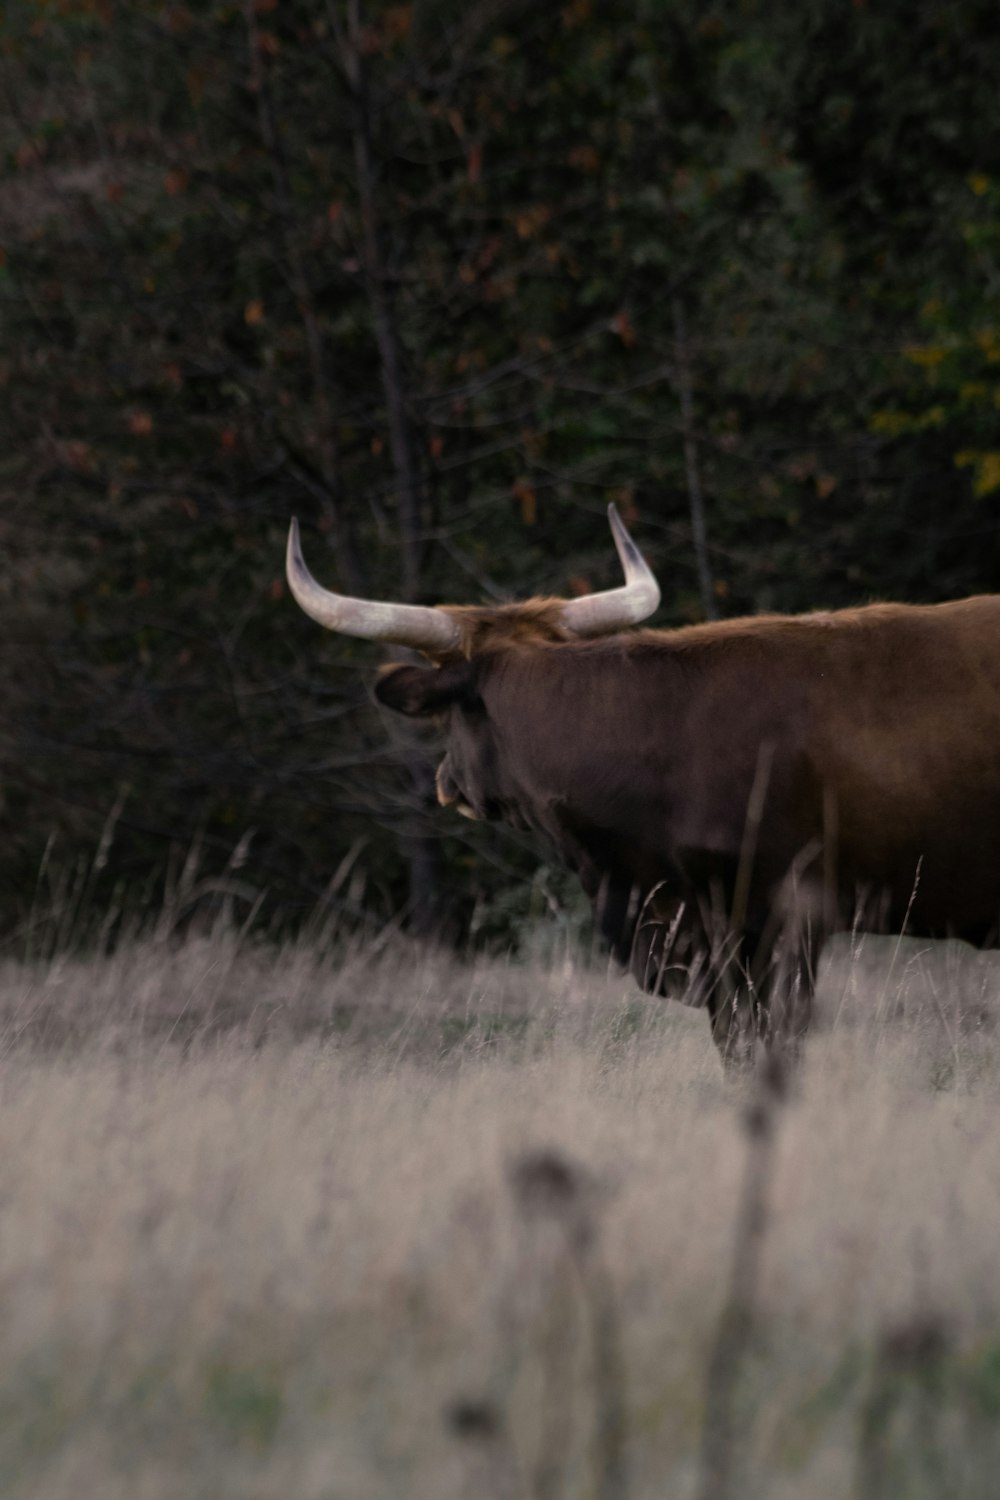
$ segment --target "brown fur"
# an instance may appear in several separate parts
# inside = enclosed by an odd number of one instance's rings
[[[816,949],[825,932],[853,921],[986,941],[1000,915],[1000,597],[985,596],[937,606],[881,605],[794,617],[764,616],[664,631],[643,630],[596,640],[567,640],[553,600],[499,608],[449,610],[463,628],[463,652],[433,669],[397,668],[379,682],[379,697],[405,712],[448,714],[448,749],[439,774],[440,799],[474,816],[502,819],[544,833],[580,877],[612,945],[648,989],[667,990],[674,967],[701,974],[701,993],[723,1047],[731,1047],[733,1017],[742,1006],[766,1031],[777,1006],[786,1031],[803,1025]]]

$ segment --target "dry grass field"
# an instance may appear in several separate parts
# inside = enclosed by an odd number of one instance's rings
[[[5,960],[0,975],[0,1489],[7,1500],[229,1500],[414,1500],[698,1497],[726,1490],[704,1455],[724,1440],[729,1493],[743,1497],[996,1497],[1000,1467],[1000,977],[995,961],[955,948],[841,940],[824,959],[820,1023],[787,1100],[769,1104],[769,1134],[748,1128],[748,1091],[724,1080],[702,1015],[640,997],[630,983],[570,957],[551,964],[464,963],[394,944],[363,949],[268,948],[225,932],[175,943],[131,942],[104,959]],[[720,1346],[720,1317],[736,1288],[742,1300]]]

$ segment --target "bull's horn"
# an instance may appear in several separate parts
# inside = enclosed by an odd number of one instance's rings
[[[303,558],[297,520],[293,519],[290,526],[286,559],[286,572],[291,592],[303,610],[325,628],[358,638],[383,641],[409,646],[430,653],[442,653],[455,649],[459,643],[459,632],[455,623],[445,612],[429,607],[354,599],[326,590],[311,575]]]
[[[596,636],[615,632],[645,619],[655,611],[660,601],[660,589],[653,574],[626,530],[613,503],[608,506],[608,515],[617,552],[625,574],[625,585],[616,589],[588,595],[568,602],[563,606],[562,622],[576,636]]]

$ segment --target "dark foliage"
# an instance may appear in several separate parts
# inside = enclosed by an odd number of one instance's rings
[[[456,827],[433,810],[429,750],[383,717],[367,691],[377,652],[318,634],[285,595],[281,555],[289,515],[302,517],[315,570],[336,587],[436,602],[580,590],[615,580],[602,511],[613,497],[664,582],[664,622],[765,608],[829,606],[888,595],[925,600],[996,586],[1000,563],[1000,308],[995,15],[981,0],[943,6],[642,3],[417,0],[393,6],[322,0],[9,0],[0,23],[0,318],[0,527],[3,535],[0,908],[5,928],[21,932],[49,868],[77,869],[81,900],[141,905],[199,848],[191,905],[220,895],[290,923],[323,900],[357,923],[398,913],[466,928],[536,860],[513,836]],[[702,494],[708,550],[699,557],[691,534]]]

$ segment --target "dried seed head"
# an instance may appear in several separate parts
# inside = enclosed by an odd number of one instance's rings
[[[747,1105],[744,1115],[744,1127],[747,1135],[752,1139],[761,1139],[768,1134],[772,1122],[770,1101],[765,1098],[757,1097]]]
[[[522,1153],[508,1165],[508,1178],[517,1209],[526,1221],[540,1224],[547,1221],[559,1227],[574,1254],[585,1255],[593,1251],[597,1237],[597,1211],[605,1190],[590,1174],[570,1158],[551,1148],[539,1148]]]
[[[525,1215],[548,1214],[560,1217],[579,1206],[586,1187],[583,1171],[566,1157],[551,1149],[542,1148],[522,1153],[509,1167],[509,1177],[512,1191],[518,1206]]]
[[[884,1330],[880,1344],[880,1357],[885,1366],[899,1370],[917,1368],[940,1359],[945,1352],[949,1342],[948,1330],[943,1320],[933,1313],[916,1315],[908,1321]]]
[[[746,1132],[752,1139],[760,1139],[767,1135],[773,1126],[775,1110],[786,1101],[789,1087],[790,1072],[787,1060],[780,1049],[766,1051],[756,1071],[753,1095],[745,1110],[744,1121]]]
[[[781,1102],[786,1098],[790,1079],[790,1071],[785,1053],[782,1049],[775,1047],[766,1051],[761,1066],[759,1076],[759,1085],[761,1092],[774,1102]]]
[[[504,1426],[501,1410],[488,1399],[458,1398],[447,1409],[445,1415],[446,1423],[455,1436],[467,1441],[486,1442],[496,1439]]]

